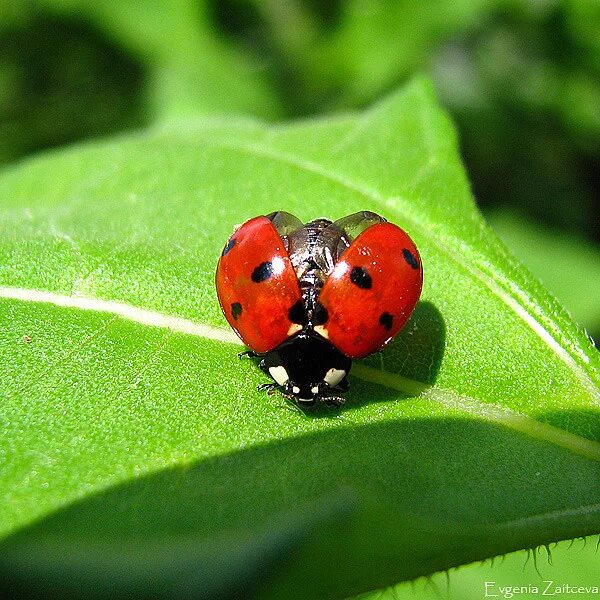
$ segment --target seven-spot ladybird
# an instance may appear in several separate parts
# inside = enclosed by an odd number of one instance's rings
[[[260,386],[272,389],[280,386],[286,396],[304,406],[323,400],[337,405],[344,401],[336,394],[348,390],[347,376],[353,360],[364,357],[380,349],[393,339],[409,318],[420,296],[423,275],[420,256],[411,238],[401,229],[375,213],[362,211],[336,221],[317,219],[305,224],[288,212],[279,212],[253,218],[237,228],[227,242],[218,263],[216,274],[217,295],[227,321],[250,350],[244,354],[261,357],[260,366],[276,382]]]

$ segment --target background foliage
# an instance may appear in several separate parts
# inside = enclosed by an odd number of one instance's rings
[[[9,0],[0,4],[0,162],[8,164],[37,151],[84,139],[205,114],[244,113],[271,121],[362,108],[419,72],[427,72],[434,81],[438,95],[457,123],[463,156],[476,198],[493,227],[518,257],[535,273],[597,340],[600,335],[600,248],[600,36],[600,4],[593,0],[437,0],[429,2],[381,0],[341,0],[321,3],[315,0],[150,0],[146,1]]]

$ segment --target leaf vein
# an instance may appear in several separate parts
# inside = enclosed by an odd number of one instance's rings
[[[354,364],[352,375],[366,381],[394,389],[412,396],[426,398],[448,408],[461,410],[480,419],[499,423],[534,438],[548,442],[590,459],[600,461],[600,443],[576,435],[498,405],[485,403],[449,390],[439,388],[389,372],[376,369],[360,364]],[[144,325],[168,329],[175,332],[191,335],[224,343],[243,345],[233,332],[213,326],[207,325],[118,302],[93,298],[61,295],[56,293],[32,289],[0,287],[0,298],[54,305],[60,307],[107,313]]]

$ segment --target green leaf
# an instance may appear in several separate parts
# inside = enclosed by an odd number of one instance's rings
[[[567,308],[575,320],[580,323],[590,332],[594,334],[600,333],[600,306],[597,300],[598,291],[600,287],[600,249],[597,245],[577,236],[531,222],[518,212],[506,210],[496,210],[486,216],[497,234],[515,254]]]
[[[404,583],[394,587],[360,596],[360,600],[428,600],[445,596],[465,600],[479,600],[485,596],[487,583],[488,598],[494,594],[503,595],[499,588],[511,587],[515,598],[519,594],[515,587],[522,587],[529,591],[521,593],[521,597],[532,598],[545,594],[558,596],[577,593],[586,598],[593,598],[598,592],[597,567],[598,563],[597,548],[598,540],[597,536],[578,540],[565,541],[533,551],[529,550],[512,553],[497,560],[492,559],[483,563],[476,563],[453,570],[449,573],[439,573],[428,579],[422,579],[416,582]],[[577,591],[567,591],[567,585],[570,589],[581,588]],[[562,588],[562,592],[556,592],[557,588]],[[537,592],[533,591],[532,587],[537,587]]]
[[[429,84],[417,81],[362,114],[268,127],[250,120],[197,120],[43,156],[6,170],[1,178],[0,288],[2,324],[0,376],[2,443],[0,533],[6,538],[0,552],[2,575],[21,591],[43,583],[65,592],[108,595],[116,588],[137,598],[156,581],[155,595],[260,592],[262,597],[336,597],[365,591],[493,555],[600,530],[599,357],[584,333],[495,237],[475,208],[457,153],[454,130],[435,102]],[[219,310],[213,287],[214,268],[223,244],[236,222],[279,209],[289,210],[306,220],[324,215],[335,219],[360,209],[375,210],[408,230],[420,249],[426,274],[422,300],[402,334],[384,353],[355,364],[346,406],[304,413],[255,389],[265,378],[252,361],[237,359],[239,349]]]

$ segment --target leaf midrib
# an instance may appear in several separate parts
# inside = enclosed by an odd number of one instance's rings
[[[414,397],[420,396],[449,408],[458,409],[479,419],[502,425],[531,437],[566,449],[576,454],[595,461],[600,461],[600,443],[566,431],[496,404],[484,403],[474,398],[459,394],[452,390],[436,387],[386,371],[376,369],[360,364],[355,364],[351,374],[357,378],[408,394]],[[111,314],[143,325],[161,328],[214,341],[242,346],[242,342],[229,330],[198,323],[179,317],[175,317],[124,303],[94,298],[63,295],[52,292],[22,288],[0,287],[0,298],[8,299]]]

